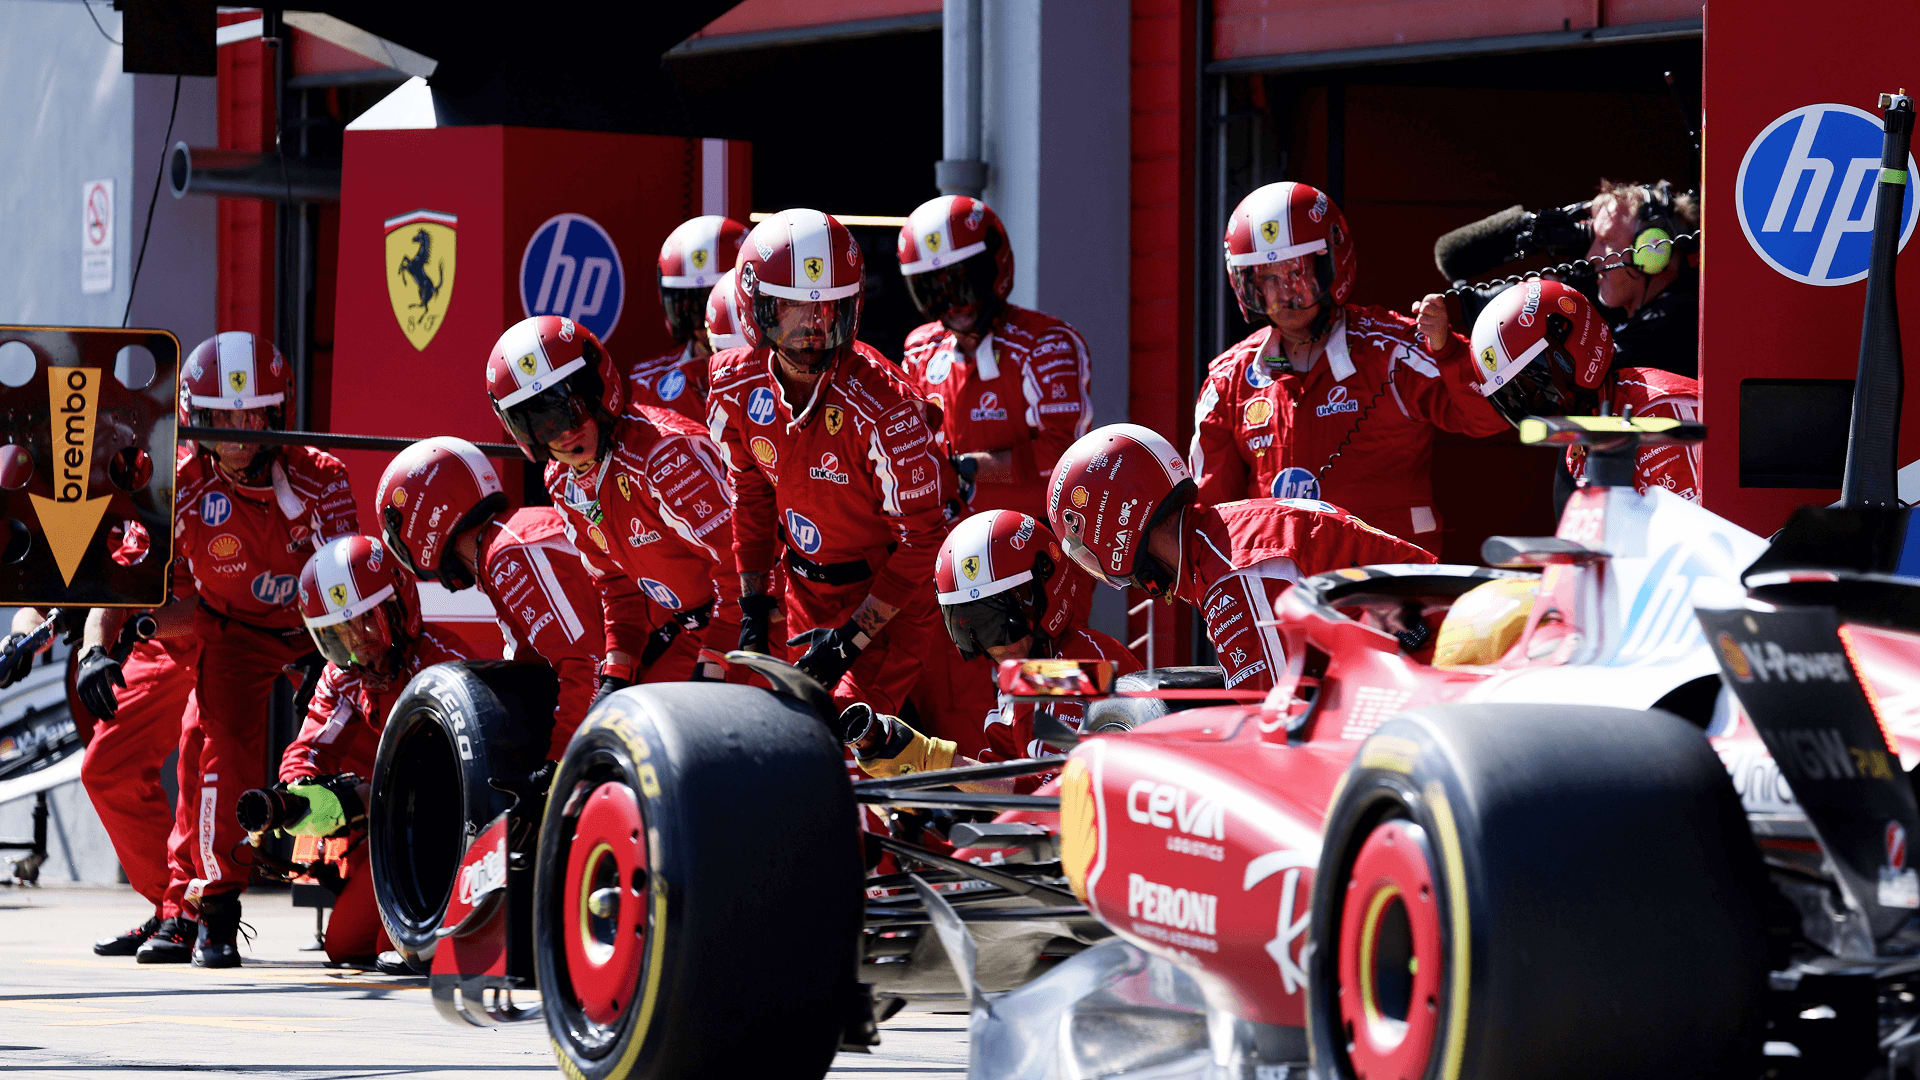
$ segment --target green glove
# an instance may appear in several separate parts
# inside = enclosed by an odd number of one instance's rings
[[[308,804],[308,813],[285,830],[293,836],[326,837],[345,831],[347,825],[347,818],[337,795],[325,784],[295,780],[287,786],[288,794],[305,799]]]

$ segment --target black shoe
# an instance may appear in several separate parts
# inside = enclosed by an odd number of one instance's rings
[[[137,962],[144,964],[159,963],[186,963],[191,960],[194,942],[198,932],[198,924],[193,920],[180,915],[162,920],[145,942],[138,946],[135,955]]]
[[[157,931],[162,921],[159,916],[153,916],[141,924],[118,935],[96,941],[93,946],[94,954],[104,956],[131,956]]]
[[[237,895],[221,895],[204,898],[200,904],[200,926],[192,952],[192,965],[207,968],[227,968],[240,966],[242,962],[237,942],[240,926],[241,903]]]

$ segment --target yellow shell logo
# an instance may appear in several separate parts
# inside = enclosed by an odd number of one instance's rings
[[[969,556],[962,561],[962,569],[968,580],[976,580],[980,561],[978,556]]]
[[[404,507],[407,501],[407,494],[404,488],[396,487],[393,491],[391,497],[392,504],[396,507]]]
[[[1086,877],[1097,853],[1098,837],[1095,805],[1090,774],[1083,760],[1077,757],[1070,759],[1062,773],[1059,787],[1060,803],[1060,833],[1059,844],[1063,871],[1074,894],[1085,902],[1087,894]]]
[[[1077,486],[1071,491],[1070,498],[1073,506],[1077,508],[1083,508],[1087,505],[1089,497],[1088,493],[1084,487]]]
[[[334,584],[327,589],[328,596],[335,607],[344,607],[347,603],[347,587],[343,584]]]
[[[763,465],[771,466],[776,461],[777,453],[772,443],[764,437],[755,437],[751,442],[751,448],[754,455]]]
[[[229,373],[229,382],[235,392],[243,392],[247,383],[247,374],[243,371],[237,370]]]
[[[1745,682],[1751,680],[1751,668],[1748,660],[1743,651],[1733,637],[1724,631],[1716,637],[1716,644],[1728,668],[1737,680]]]
[[[1557,301],[1562,311],[1569,315],[1576,314],[1578,309],[1576,303],[1571,297],[1562,295]]]
[[[1279,230],[1279,223],[1276,219],[1262,222],[1259,226],[1259,235],[1266,244],[1273,244],[1277,238]]]
[[[520,357],[516,364],[525,375],[532,376],[537,372],[538,362],[535,354],[530,353]]]
[[[1273,414],[1272,402],[1265,398],[1257,398],[1247,403],[1244,412],[1245,427],[1254,428],[1266,424]]]
[[[925,245],[930,252],[939,252],[941,245],[941,235],[937,232],[931,232],[924,235]]]
[[[827,406],[824,411],[824,417],[827,431],[831,435],[837,435],[843,426],[844,418],[843,410],[836,406]]]
[[[609,550],[608,544],[604,535],[597,525],[588,527],[588,535],[598,548],[604,552]]]
[[[691,261],[696,270],[704,269],[708,260],[708,252],[704,249],[694,249],[691,254]]]
[[[824,264],[822,259],[817,257],[808,257],[803,260],[803,269],[809,281],[818,282],[824,270]]]

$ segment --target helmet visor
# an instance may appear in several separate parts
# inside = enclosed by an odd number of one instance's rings
[[[1024,587],[1016,587],[980,599],[952,605],[941,605],[941,611],[949,635],[963,659],[970,660],[987,653],[989,648],[1012,644],[1033,633],[1029,615],[1018,598]]]
[[[351,667],[366,670],[383,671],[387,668],[394,643],[387,612],[391,601],[372,608],[360,615],[326,626],[307,628],[321,654],[331,663],[343,669]]]
[[[765,342],[779,348],[798,352],[835,349],[850,342],[854,336],[860,303],[858,295],[823,301],[790,300],[762,293],[756,295],[754,301],[755,318]]]
[[[683,343],[691,341],[694,337],[705,333],[705,306],[708,290],[662,287],[660,292],[667,326],[674,341]]]
[[[1325,299],[1316,264],[1320,255],[1305,255],[1284,261],[1229,268],[1229,274],[1235,293],[1247,311],[1271,315],[1280,311],[1310,309]]]
[[[945,321],[950,317],[963,317],[980,309],[981,299],[970,272],[971,258],[933,270],[904,276],[905,285],[912,302],[924,317]]]
[[[511,435],[523,448],[544,451],[548,444],[581,427],[593,415],[589,403],[573,391],[567,381],[506,408],[496,410]]]
[[[1517,428],[1525,418],[1568,415],[1588,411],[1580,408],[1579,395],[1575,390],[1573,359],[1561,349],[1550,347],[1523,369],[1515,373],[1488,397],[1488,401],[1501,415]]]
[[[1085,525],[1085,519],[1077,512],[1069,509],[1063,512],[1064,523],[1067,527],[1059,537],[1063,550],[1076,564],[1098,579],[1115,588],[1125,588],[1131,583],[1127,578],[1112,576],[1101,563],[1100,556],[1081,541],[1080,534]]]

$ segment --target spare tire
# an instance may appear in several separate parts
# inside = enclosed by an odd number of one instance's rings
[[[435,665],[418,673],[401,693],[387,719],[376,756],[368,816],[369,865],[382,921],[397,951],[419,965],[431,961],[456,874],[471,841],[517,800],[493,782],[521,783],[541,766],[551,731],[558,684],[546,664],[468,661]],[[538,814],[536,801],[524,809]]]
[[[547,1026],[564,1073],[574,1079],[751,1077],[811,1079],[823,1076],[865,1000],[856,978],[864,897],[857,815],[841,746],[818,719],[791,699],[739,684],[647,684],[614,694],[593,712],[574,737],[552,784],[541,832],[534,898],[534,949]]]
[[[1135,728],[1169,713],[1227,702],[1202,699],[1163,699],[1115,697],[1098,700],[1088,706],[1082,729],[1083,734],[1094,734]],[[1121,676],[1115,680],[1115,693],[1136,692],[1160,689],[1224,689],[1224,672],[1219,666],[1174,666],[1149,669]]]

